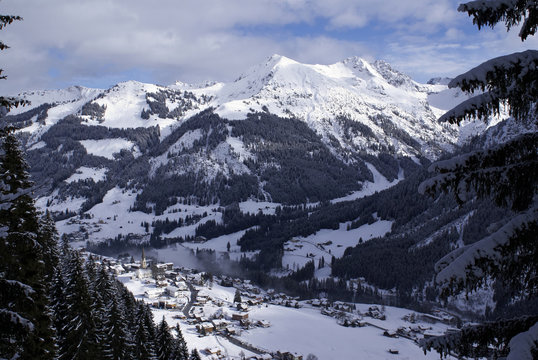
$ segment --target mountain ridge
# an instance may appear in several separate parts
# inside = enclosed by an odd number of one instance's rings
[[[264,62],[253,67],[230,83],[208,83],[203,86],[189,85],[176,83],[168,87],[131,81],[123,82],[105,90],[78,87],[81,94],[77,100],[87,99],[107,108],[104,117],[104,127],[126,127],[159,125],[164,137],[170,132],[164,129],[176,124],[172,121],[164,121],[159,113],[144,122],[138,119],[143,110],[148,108],[144,94],[162,92],[191,93],[196,99],[204,98],[203,102],[194,100],[194,107],[178,112],[177,120],[184,120],[198,112],[211,107],[222,117],[229,119],[243,119],[249,112],[267,110],[282,117],[293,116],[304,121],[321,136],[334,153],[342,157],[342,152],[359,149],[374,154],[379,153],[370,143],[366,142],[359,136],[354,136],[348,141],[334,118],[343,116],[374,130],[377,142],[386,147],[395,146],[394,153],[411,156],[422,155],[431,160],[457,143],[457,130],[452,126],[436,124],[436,112],[428,104],[428,95],[444,89],[437,85],[419,84],[404,74],[392,68],[388,63],[378,60],[373,65],[356,56],[330,65],[315,65],[303,64],[280,55],[273,55]],[[22,97],[31,99],[36,106],[45,103],[66,102],[58,94],[62,90],[36,93],[21,94]],[[398,138],[393,139],[386,126],[398,128],[419,141],[421,147],[417,149]],[[177,109],[178,103],[167,99],[164,104],[172,110]],[[334,139],[343,150],[330,146]],[[118,97],[124,100],[117,111]],[[84,89],[95,96],[83,96]],[[26,111],[18,109],[14,114]],[[121,117],[117,116],[118,112],[125,115]],[[379,120],[380,115],[386,119]]]
[[[374,184],[374,174],[384,184],[400,180],[410,171],[458,145],[457,127],[437,123],[436,115],[443,110],[430,106],[429,99],[445,104],[443,92],[447,92],[451,102],[465,99],[464,94],[451,92],[445,85],[419,84],[384,61],[368,62],[358,56],[329,65],[306,64],[275,54],[229,83],[207,82],[201,86],[178,83],[166,86],[130,81],[122,82],[107,89],[91,89],[78,86],[60,90],[29,92],[21,95],[34,103],[28,108],[15,110],[7,119],[19,127],[37,179],[51,185],[44,194],[61,202],[67,194],[87,200],[76,211],[85,211],[101,201],[106,192],[115,187],[136,187],[140,192],[135,209],[161,212],[177,201],[191,201],[207,203],[227,203],[250,198],[294,204],[352,197],[361,192],[366,184]],[[84,190],[80,181],[68,182],[74,175],[88,171],[105,175],[86,185],[90,190]],[[165,198],[159,191],[162,181],[183,185],[168,186]]]

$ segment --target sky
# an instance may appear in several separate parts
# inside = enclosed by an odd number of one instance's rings
[[[381,59],[420,82],[439,76],[453,77],[490,58],[531,48],[538,48],[538,37],[532,37],[523,43],[517,36],[518,29],[507,32],[503,25],[478,31],[467,14],[456,12],[460,1],[446,0],[160,0],[0,0],[0,14],[21,15],[25,20],[9,25],[0,31],[0,40],[11,47],[0,53],[0,65],[8,79],[0,81],[0,94],[16,94],[20,91],[63,88],[74,85],[98,88],[107,88],[119,82],[130,80],[166,85],[176,82],[197,83],[208,81],[232,81],[251,67],[264,61],[273,54],[280,54],[300,62],[312,64],[331,64],[352,56],[358,56],[370,61]]]

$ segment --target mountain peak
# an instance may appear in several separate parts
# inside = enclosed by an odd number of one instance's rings
[[[416,83],[407,75],[393,68],[390,64],[383,60],[376,60],[373,64],[373,66],[376,70],[387,82],[396,87],[403,88],[412,89],[416,88]]]
[[[342,63],[349,66],[350,65],[359,67],[363,67],[369,65],[369,63],[365,60],[362,58],[358,56],[352,56],[342,60]]]
[[[283,66],[291,64],[299,64],[298,62],[292,59],[282,55],[276,54],[271,55],[266,63],[268,65],[272,65],[272,67]]]

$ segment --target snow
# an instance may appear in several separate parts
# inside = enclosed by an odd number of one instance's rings
[[[179,324],[183,335],[190,350],[197,348],[200,352],[202,359],[211,359],[211,356],[206,356],[202,350],[209,348],[217,348],[222,349],[227,358],[239,358],[241,352],[248,356],[256,355],[248,351],[231,343],[223,337],[211,336],[200,337],[194,326],[184,321],[173,318],[179,312],[167,310],[152,308],[155,323],[160,322],[164,317],[169,326],[174,327]],[[145,284],[138,280],[132,278],[134,274],[126,274],[118,277],[138,299],[144,299],[144,292],[149,288],[155,287],[155,285],[149,284]],[[202,288],[199,295],[208,294],[217,298],[233,299],[234,293],[229,292],[236,289],[231,288],[223,288],[217,285],[213,285],[212,289]]]
[[[44,124],[36,122],[29,126],[18,131],[31,132],[31,137],[28,139],[29,143],[36,143],[44,133],[60,120],[67,116],[78,112],[85,103],[91,100],[104,90],[86,88],[78,86],[74,86],[61,90],[54,90],[27,92],[19,95],[32,103],[30,106],[20,107],[11,111],[10,114],[14,114],[22,113],[45,103],[54,104],[56,105],[47,111],[47,117]]]
[[[33,150],[37,150],[42,148],[46,146],[46,143],[43,141],[38,141],[28,148],[29,151]]]
[[[237,242],[245,233],[248,229],[229,234],[220,236],[215,238],[209,239],[203,243],[191,243],[187,242],[182,244],[183,246],[194,250],[197,249],[209,249],[214,250],[219,253],[228,253],[231,260],[238,261],[243,256],[250,258],[254,257],[260,251],[255,251],[241,252],[240,248],[237,244]],[[230,251],[227,250],[227,244],[230,243]]]
[[[320,230],[314,234],[307,237],[297,237],[285,243],[284,250],[284,255],[282,260],[283,266],[292,270],[304,266],[309,260],[314,260],[317,268],[318,261],[324,256],[326,265],[330,264],[331,256],[342,257],[346,248],[355,246],[359,243],[359,239],[366,241],[376,237],[380,237],[391,231],[393,221],[383,220],[377,220],[375,223],[362,225],[358,228],[347,231],[347,226],[352,222],[340,223],[339,230],[324,229]]]
[[[98,243],[121,235],[131,234],[137,236],[141,242],[149,241],[149,235],[141,225],[144,221],[150,224],[157,220],[163,221],[167,218],[172,221],[180,219],[185,220],[187,216],[208,214],[198,222],[192,225],[179,228],[168,234],[162,234],[163,239],[179,236],[194,235],[196,227],[209,220],[221,221],[221,214],[212,206],[184,205],[179,203],[170,207],[161,215],[157,216],[152,213],[148,214],[140,211],[130,211],[136,200],[137,192],[133,190],[127,190],[116,187],[109,190],[105,195],[102,203],[97,204],[85,213],[89,218],[81,219],[77,217],[57,222],[57,227],[60,234],[73,233],[79,232],[82,226],[89,235],[91,240]],[[38,198],[35,205],[44,210],[48,209],[53,211],[78,210],[86,199],[67,199],[61,202],[55,197],[59,194],[55,193],[49,197]],[[53,200],[51,205],[47,208],[47,200]],[[149,232],[153,231],[150,225]]]
[[[33,332],[35,327],[35,325],[29,320],[21,316],[19,313],[2,308],[1,310],[0,308],[0,313],[4,319],[8,318],[10,323],[15,324],[24,328],[29,332]]]
[[[85,225],[92,236],[92,241],[98,242],[110,238],[114,238],[119,234],[140,233],[144,230],[140,225],[141,222],[148,219],[147,214],[140,212],[129,212],[129,207],[133,205],[136,193],[126,192],[117,187],[108,191],[104,197],[103,202],[94,206],[93,208],[86,212],[93,219],[85,219],[78,222],[73,222],[69,220],[65,220],[58,223],[58,228],[60,233],[76,232],[81,225]]]
[[[97,124],[111,128],[129,128],[158,126],[162,129],[167,128],[176,123],[176,119],[161,119],[155,116],[150,117],[147,121],[140,116],[143,109],[147,107],[146,98],[146,93],[151,92],[158,92],[158,90],[165,88],[150,84],[146,84],[134,81],[126,81],[118,84],[110,89],[106,96],[95,101],[97,104],[106,106],[104,121]],[[94,124],[91,120],[87,124]]]
[[[233,137],[229,136],[228,138],[227,136],[226,142],[230,145],[233,150],[239,157],[239,161],[242,162],[248,159],[251,159],[255,157],[249,152],[245,148],[244,144],[240,139]]]
[[[58,198],[56,190],[51,196],[43,197],[37,199],[35,204],[37,208],[44,210],[48,210],[52,212],[66,212],[64,211],[78,212],[86,200],[85,198],[75,197],[70,196],[65,198]],[[49,205],[46,203],[50,201]]]
[[[104,168],[95,168],[87,167],[83,166],[74,171],[76,172],[64,181],[70,183],[75,182],[81,180],[91,179],[95,182],[97,182],[105,180],[108,169]]]
[[[373,175],[374,181],[372,182],[367,181],[363,183],[363,187],[361,190],[353,192],[349,195],[331,200],[331,203],[339,203],[339,202],[356,200],[374,194],[375,192],[379,192],[389,188],[395,185],[399,182],[404,179],[403,170],[401,168],[398,174],[398,178],[390,182],[382,175],[377,170],[372,164],[366,162],[366,165]]]
[[[383,331],[396,332],[400,327],[419,326],[430,328],[429,333],[436,335],[442,335],[449,326],[439,323],[432,324],[424,322],[419,313],[414,313],[417,317],[417,322],[412,324],[403,319],[414,312],[401,308],[368,304],[355,304],[356,308],[350,316],[359,317],[368,311],[369,307],[376,306],[386,315],[386,320],[380,320],[364,316],[365,327],[345,327],[338,324],[336,318],[322,315],[319,308],[313,307],[305,302],[300,302],[301,308],[287,307],[266,303],[249,307],[248,319],[254,323],[261,320],[270,327],[254,327],[243,329],[229,317],[237,311],[231,307],[236,287],[223,287],[211,281],[202,286],[196,286],[199,296],[207,296],[211,301],[192,309],[208,319],[221,312],[237,333],[234,337],[242,342],[268,352],[290,352],[300,354],[304,358],[309,354],[315,354],[320,360],[333,359],[438,359],[438,354],[431,352],[425,355],[420,347],[412,340],[402,337],[392,338],[383,336]],[[238,358],[242,352],[248,357],[255,354],[233,344],[221,335],[200,336],[194,325],[185,320],[174,318],[178,311],[153,308],[154,320],[159,323],[163,317],[172,328],[178,323],[189,348],[203,350],[209,348],[219,348],[223,353],[225,358]],[[137,279],[132,272],[118,277],[138,299],[149,301],[143,294],[156,287],[153,281]],[[202,359],[211,359],[210,355],[201,350]],[[399,355],[389,354],[389,349],[398,350]]]
[[[270,112],[285,117],[294,116],[305,121],[314,130],[331,146],[328,140],[331,135],[338,140],[344,149],[350,149],[350,144],[343,140],[344,134],[336,132],[337,123],[333,119],[341,115],[345,115],[370,127],[376,135],[378,142],[392,146],[392,139],[384,133],[382,128],[370,121],[369,115],[386,114],[396,126],[404,130],[427,147],[427,138],[449,144],[456,142],[456,130],[436,124],[436,116],[427,104],[427,95],[433,91],[447,88],[437,85],[418,85],[404,75],[380,63],[376,64],[378,69],[359,58],[348,59],[332,65],[315,65],[303,64],[275,54],[264,63],[254,67],[233,82],[199,90],[214,95],[214,100],[211,104],[222,117],[241,120],[253,110],[260,112],[265,105]],[[404,144],[399,144],[398,154],[416,155],[417,151]]]
[[[241,337],[254,345],[274,351],[278,350],[295,352],[305,355],[310,353],[316,355],[320,360],[330,359],[438,359],[438,355],[434,353],[429,353],[425,356],[422,350],[410,340],[402,338],[389,338],[382,335],[383,330],[369,326],[358,328],[351,328],[338,325],[334,318],[320,315],[319,309],[306,308],[296,309],[272,305],[252,309],[249,313],[249,319],[263,319],[271,322],[271,327],[266,329],[260,328],[251,329],[243,333]],[[401,318],[410,312],[407,310],[387,307],[387,315],[388,321],[378,321],[383,327],[395,330],[404,323]],[[387,349],[397,349],[400,354],[396,357],[389,353]],[[364,305],[358,307],[365,308],[372,305]]]
[[[283,205],[279,203],[269,202],[258,201],[252,200],[248,200],[240,203],[239,204],[240,209],[242,213],[249,214],[256,214],[261,211],[263,214],[270,215],[274,215],[277,207],[281,206]]]
[[[446,85],[418,84],[380,60],[372,64],[358,57],[350,58],[330,65],[304,64],[279,55],[274,55],[266,61],[248,70],[234,82],[193,85],[179,83],[166,87],[132,81],[120,83],[107,90],[74,87],[64,90],[28,93],[21,95],[33,102],[33,107],[46,102],[57,104],[49,110],[45,126],[35,123],[23,130],[34,133],[29,143],[37,143],[40,135],[56,122],[69,114],[78,114],[82,105],[89,101],[107,107],[103,119],[91,119],[84,116],[84,124],[116,128],[159,127],[161,140],[167,136],[187,118],[212,106],[223,118],[242,119],[253,110],[260,112],[265,105],[270,112],[283,117],[294,117],[304,121],[317,133],[336,155],[341,157],[350,152],[365,151],[376,156],[379,146],[394,146],[398,155],[435,157],[443,150],[450,150],[458,141],[459,128],[438,124],[437,118],[447,107],[464,99],[450,95],[456,90],[446,90]],[[196,104],[195,108],[187,111],[180,119],[162,119],[153,114],[147,120],[140,117],[142,109],[147,109],[146,96],[148,92],[171,91],[189,91],[198,97],[204,96],[211,99],[208,103]],[[379,115],[420,142],[421,149],[416,149],[394,138],[372,119]],[[376,138],[367,139],[359,135],[348,139],[336,119],[342,115],[371,129]],[[239,138],[228,137],[227,141],[235,158],[239,164],[252,157]],[[166,154],[188,148],[201,135],[195,130],[170,149]],[[155,160],[153,169],[166,162],[165,156]],[[228,172],[246,171],[236,164]],[[199,166],[215,167],[211,160]],[[167,99],[168,108],[172,109],[177,105]],[[332,146],[330,139],[336,139],[341,146]],[[220,154],[214,154],[214,159],[223,154],[223,148]],[[110,157],[114,150],[106,155]]]
[[[455,230],[458,232],[459,236],[458,240],[454,243],[450,245],[458,247],[464,247],[463,238],[463,232],[464,228],[467,224],[470,218],[476,211],[472,211],[442,227],[437,230],[432,234],[415,245],[413,248],[420,248],[431,244],[434,240],[447,231]]]
[[[136,193],[115,187],[107,192],[104,197],[102,203],[96,205],[85,213],[92,219],[67,219],[57,223],[59,234],[70,233],[79,231],[80,227],[85,227],[94,242],[98,242],[115,237],[120,234],[136,234],[143,233],[144,229],[140,224],[144,221],[151,221],[149,215],[141,212],[129,212],[129,208],[134,204]]]
[[[95,96],[104,90],[87,88],[80,86],[72,86],[65,89],[53,90],[41,90],[25,92],[18,94],[18,96],[30,101],[30,105],[14,108],[10,110],[10,114],[13,115],[23,113],[46,103],[53,104],[63,104],[74,103],[83,100],[87,101]]]
[[[168,163],[170,156],[176,155],[185,150],[193,147],[194,142],[202,138],[203,134],[200,129],[196,129],[185,132],[178,141],[168,148],[168,149],[165,153],[150,160],[151,166],[151,173],[155,175],[155,171],[160,167]]]
[[[470,70],[465,73],[458,76],[450,82],[448,86],[451,88],[460,87],[467,85],[471,86],[471,90],[483,87],[488,81],[488,77],[500,69],[507,70],[515,66],[521,67],[523,69],[533,69],[538,59],[538,50],[527,50],[525,51],[515,53],[494,58],[489,60]]]
[[[536,323],[528,330],[517,335],[510,340],[509,345],[510,351],[506,359],[509,360],[533,360],[534,358],[532,352],[533,348],[536,351],[538,342],[538,323]]]
[[[499,247],[509,243],[510,239],[516,230],[524,226],[528,222],[535,220],[538,216],[538,209],[532,208],[528,211],[516,216],[494,233],[470,245],[455,250],[439,260],[435,265],[435,269],[437,273],[436,281],[442,285],[446,285],[452,281],[462,281],[467,278],[468,271],[473,273],[473,277],[483,277],[482,271],[475,266],[477,260],[481,258],[488,258],[494,261],[500,259]]]
[[[162,237],[165,238],[173,238],[189,236],[194,236],[197,227],[201,225],[210,220],[215,220],[217,224],[222,223],[222,213],[210,213],[199,221],[194,224],[180,227],[173,230],[168,234],[163,234]]]
[[[119,153],[120,151],[124,149],[132,152],[135,157],[139,156],[140,152],[137,146],[132,142],[126,139],[120,138],[113,139],[87,140],[80,140],[79,142],[83,145],[86,150],[88,154],[104,157],[108,159],[113,160],[115,154]]]
[[[484,315],[487,308],[491,309],[495,309],[496,305],[496,301],[494,299],[494,292],[493,281],[488,280],[482,286],[475,290],[471,291],[466,291],[465,293],[461,293],[453,297],[448,297],[447,303],[454,306],[459,310],[465,313],[466,312]]]
[[[194,142],[201,139],[203,135],[201,129],[197,129],[193,130],[190,130],[185,133],[168,151],[170,152],[175,151],[183,151],[183,150],[192,148],[194,144]]]
[[[454,120],[458,123],[461,119],[468,118],[479,118],[489,117],[490,113],[497,114],[497,105],[507,99],[512,99],[516,96],[522,96],[521,90],[524,86],[521,80],[529,75],[529,70],[532,73],[538,64],[538,51],[534,50],[527,50],[527,51],[501,56],[487,61],[457,77],[448,84],[450,88],[458,87],[467,92],[482,91],[458,105],[441,117],[439,121],[450,121]],[[503,86],[491,86],[498,82],[502,82]],[[530,97],[523,102],[532,102],[534,99]],[[509,112],[518,111],[517,108],[512,108]],[[466,3],[459,8],[465,10]]]

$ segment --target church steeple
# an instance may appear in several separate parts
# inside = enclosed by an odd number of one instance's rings
[[[142,248],[141,266],[142,269],[146,269],[147,267],[146,257],[145,255],[144,248]]]

